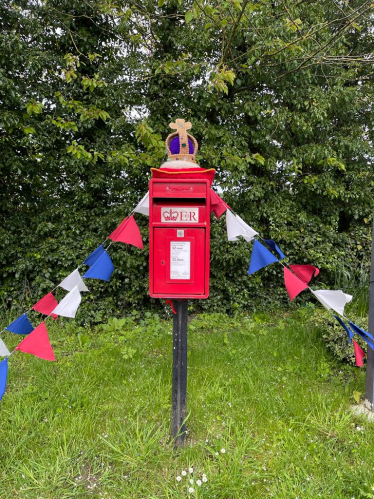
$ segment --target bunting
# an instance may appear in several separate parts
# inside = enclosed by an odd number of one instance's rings
[[[53,296],[52,292],[51,292],[46,295],[33,306],[32,309],[41,313],[48,316],[52,316],[54,320],[59,316],[51,312],[57,307],[58,303],[54,296]]]
[[[78,270],[79,269],[76,269],[63,280],[58,286],[66,290],[67,291],[71,291],[73,288],[78,287],[79,291],[83,292],[87,292],[89,291],[82,279]]]
[[[136,212],[144,215],[149,216],[149,193],[148,191],[138,204],[134,210],[134,212]]]
[[[140,231],[132,214],[129,218],[125,218],[121,223],[107,238],[115,242],[120,242],[124,243],[143,249],[143,244],[141,236]]]
[[[327,310],[333,310],[339,314],[344,316],[344,309],[345,305],[351,301],[353,297],[350,295],[346,294],[341,290],[319,290],[315,291],[311,290],[312,293],[320,302]]]
[[[264,240],[270,251],[254,237],[259,234],[238,216],[233,213],[230,208],[212,188],[210,192],[211,209],[218,219],[226,212],[227,237],[229,241],[237,241],[239,237],[243,237],[247,242],[254,241],[248,275],[285,258],[284,254],[272,239]],[[54,318],[61,316],[74,318],[81,302],[81,292],[89,292],[77,268],[62,281],[58,286],[68,291],[67,295],[58,303],[52,292],[48,293],[31,308],[36,311]],[[55,357],[44,321],[34,329],[26,312],[10,324],[5,329],[16,334],[27,335],[15,349],[38,357],[46,360],[54,361]],[[319,275],[319,269],[312,265],[289,265],[290,270],[284,266],[284,282],[290,300],[294,299],[300,292],[307,288],[311,278]],[[90,267],[82,277],[109,281],[114,269],[114,265],[102,243],[84,260],[84,264]],[[115,242],[121,242],[143,249],[143,243],[140,231],[133,215],[123,220],[119,225],[107,238]],[[344,316],[344,306],[352,300],[352,296],[345,293],[341,290],[317,290],[311,291],[324,307]],[[349,342],[353,342],[356,361],[356,365],[362,367],[365,353],[359,345],[353,340],[354,334],[358,334],[374,350],[374,336],[350,321],[348,321],[350,327],[338,316],[334,316],[347,333]],[[0,357],[7,357],[0,362],[0,401],[5,393],[8,369],[8,356],[11,354],[4,342],[0,337]],[[135,208],[134,212],[149,216],[149,192],[147,192]],[[173,311],[175,313],[172,300],[168,300]]]
[[[219,219],[221,216],[229,207],[217,193],[212,189],[210,189],[210,200],[211,212],[214,212],[215,216]]]
[[[0,362],[0,401],[5,393],[7,380],[8,366],[8,360],[7,358]]]
[[[227,236],[229,241],[237,241],[239,236],[241,236],[248,242],[254,239],[258,232],[255,231],[241,219],[238,215],[234,215],[230,210],[226,210],[226,216]]]
[[[273,263],[278,262],[277,258],[264,246],[256,239],[254,242],[248,274],[248,276],[263,268]]]
[[[345,330],[347,332],[348,336],[348,342],[351,343],[353,336],[354,338],[354,334],[351,330],[340,317],[336,316],[334,316],[335,318]]]
[[[42,359],[51,361],[55,361],[54,353],[51,345],[49,339],[46,327],[44,321],[40,325],[35,328],[33,332],[26,337],[15,349],[16,350],[31,354]]]
[[[317,267],[310,265],[289,265],[289,266],[296,275],[302,280],[308,284],[312,278],[313,277],[317,277],[319,273],[319,269]]]
[[[91,266],[97,261],[104,252],[105,251],[104,248],[103,244],[102,244],[94,250],[85,260],[83,263],[86,265]]]
[[[79,306],[81,302],[81,295],[79,291],[78,286],[76,286],[64,297],[53,311],[55,313],[61,316],[71,318],[75,318],[76,313]]]
[[[365,357],[365,353],[359,345],[353,340],[354,350],[355,354],[356,366],[361,367],[363,367],[364,366],[363,359]]]
[[[114,266],[106,250],[101,255],[84,275],[83,278],[89,278],[98,279],[106,281],[110,281],[109,280],[114,270]]]
[[[370,348],[374,350],[374,338],[371,334],[350,321],[348,321],[349,324],[353,331],[357,334],[364,339],[364,340],[370,347]]]
[[[284,266],[284,280],[286,289],[288,294],[291,302],[300,292],[308,288],[308,285],[300,279],[288,269]]]
[[[2,339],[0,337],[0,356],[6,356],[10,355],[10,353],[8,349]]]
[[[273,252],[277,253],[281,260],[285,258],[285,256],[278,246],[273,240],[269,239],[264,239],[265,243],[271,248]]]
[[[34,330],[34,329],[31,323],[28,318],[27,313],[25,313],[19,317],[8,326],[5,329],[16,334],[24,335],[29,334]]]

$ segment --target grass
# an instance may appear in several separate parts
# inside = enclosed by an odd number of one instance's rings
[[[0,498],[61,499],[90,497],[151,499],[192,497],[205,498],[263,498],[292,499],[374,497],[374,424],[351,414],[349,407],[354,403],[353,392],[364,392],[365,371],[337,364],[330,356],[321,340],[322,331],[314,325],[312,313],[305,307],[291,314],[259,315],[239,318],[202,314],[189,323],[188,384],[188,434],[185,448],[175,451],[170,435],[171,362],[172,348],[171,321],[163,321],[149,314],[139,323],[132,319],[115,320],[95,329],[75,327],[74,322],[52,321],[47,323],[57,362],[47,362],[17,351],[10,359],[7,392],[1,403]],[[14,347],[20,338],[8,333],[4,338],[8,347]],[[208,479],[198,487],[195,480],[202,479],[204,473]]]

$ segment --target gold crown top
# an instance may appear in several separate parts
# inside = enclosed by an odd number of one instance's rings
[[[196,163],[195,156],[198,150],[198,143],[194,137],[186,132],[193,127],[192,126],[191,122],[187,122],[183,119],[176,119],[176,123],[169,123],[170,128],[178,130],[168,136],[165,142],[169,160],[182,160]]]

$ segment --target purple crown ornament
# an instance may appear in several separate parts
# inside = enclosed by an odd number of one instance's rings
[[[196,163],[195,156],[198,150],[198,144],[195,138],[186,132],[193,126],[190,122],[187,122],[183,119],[176,119],[176,123],[169,123],[170,128],[178,130],[168,136],[165,142],[169,160],[181,160]]]

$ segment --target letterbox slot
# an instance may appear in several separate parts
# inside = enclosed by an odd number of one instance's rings
[[[206,185],[202,182],[175,182],[162,181],[158,182],[153,182],[153,197],[186,197],[190,198],[195,197],[202,197],[206,196]]]
[[[181,197],[177,198],[167,198],[161,197],[159,198],[155,197],[154,200],[153,205],[168,204],[172,204],[176,202],[179,204],[184,203],[182,204],[189,205],[195,205],[197,204],[202,205],[206,205],[206,198],[196,198],[190,199]]]

